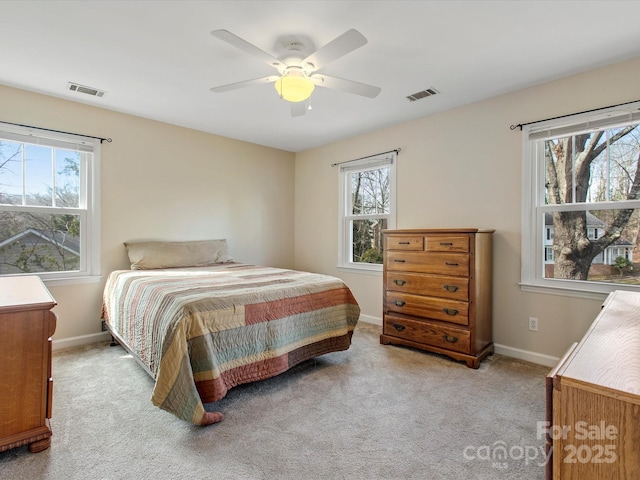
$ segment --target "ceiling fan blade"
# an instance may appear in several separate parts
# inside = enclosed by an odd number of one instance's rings
[[[211,31],[211,35],[243,51],[276,68],[283,66],[282,62],[268,53],[230,32],[223,29]]]
[[[303,63],[309,63],[313,65],[313,71],[317,70],[329,63],[366,44],[367,40],[361,33],[354,29],[350,29],[313,53],[303,60]]]
[[[370,98],[375,98],[380,93],[381,88],[366,84],[354,81],[330,76],[322,74],[313,74],[310,78],[315,85],[322,87],[336,89]]]
[[[307,108],[308,110],[308,105],[307,101],[304,101],[300,102],[291,102],[291,115],[292,117],[296,117],[305,115]]]
[[[242,88],[252,86],[276,82],[280,77],[278,76],[269,76],[265,77],[229,84],[211,88],[210,91],[217,93],[221,93]]]

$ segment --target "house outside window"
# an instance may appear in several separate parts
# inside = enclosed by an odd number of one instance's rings
[[[574,295],[602,294],[617,289],[640,290],[640,264],[636,269],[633,262],[640,259],[637,239],[640,235],[640,101],[624,105],[523,126],[523,184],[522,289]]]
[[[0,124],[0,275],[38,274],[43,280],[61,283],[75,281],[97,281],[99,274],[99,204],[98,185],[100,140],[53,132]]]
[[[553,248],[549,246],[548,246],[546,247],[545,248],[545,259],[544,259],[546,264],[550,264],[553,263],[554,259],[553,254]]]
[[[363,159],[340,164],[339,241],[339,260],[337,267],[367,273],[382,272],[383,245],[382,230],[395,229],[395,213],[396,207],[395,192],[395,176],[397,152],[393,151]]]

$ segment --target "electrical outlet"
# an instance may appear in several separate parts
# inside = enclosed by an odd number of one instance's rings
[[[538,319],[533,317],[529,317],[529,330],[532,331],[538,331]]]

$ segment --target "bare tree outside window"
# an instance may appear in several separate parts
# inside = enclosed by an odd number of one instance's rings
[[[364,271],[381,272],[383,259],[383,230],[395,228],[395,177],[397,150],[344,163],[340,168],[340,229],[339,266]]]
[[[546,253],[545,278],[640,284],[639,270],[633,268],[634,261],[640,261],[640,251],[637,247],[640,230],[640,210],[629,204],[640,197],[640,125],[633,124],[544,140],[545,187],[545,206],[562,205],[572,208],[552,208],[545,216],[545,231],[553,230],[544,247],[548,248],[552,236],[552,254]],[[627,278],[621,279],[621,271]]]
[[[390,205],[389,190],[389,167],[350,173],[352,197],[352,212],[353,216],[388,214]],[[382,231],[387,225],[386,218],[367,218],[365,219],[352,221],[352,249],[354,262],[382,264],[383,254]]]

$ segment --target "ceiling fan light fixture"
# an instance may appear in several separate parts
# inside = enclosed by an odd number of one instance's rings
[[[279,78],[275,83],[275,88],[279,96],[283,99],[290,102],[301,102],[307,100],[311,95],[315,87],[314,83],[306,76],[286,74]]]

